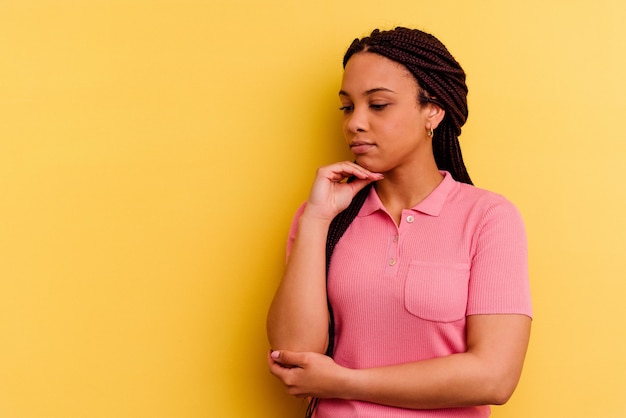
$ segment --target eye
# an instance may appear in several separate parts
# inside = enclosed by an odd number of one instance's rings
[[[350,113],[353,109],[354,108],[353,105],[345,105],[339,108],[339,110],[343,112],[345,114]]]
[[[389,105],[385,103],[386,104],[370,104],[370,108],[376,111],[380,111],[384,109]]]

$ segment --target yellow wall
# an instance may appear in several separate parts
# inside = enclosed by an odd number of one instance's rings
[[[527,222],[535,313],[533,337],[520,387],[508,405],[494,409],[494,417],[615,418],[626,417],[626,283],[623,264],[626,250],[625,124],[626,104],[626,4],[622,0],[436,1],[403,1],[103,0],[0,0],[0,417],[7,418],[301,417],[301,402],[289,399],[266,370],[265,313],[282,268],[284,239],[293,210],[306,197],[315,167],[346,156],[340,137],[337,93],[342,52],[350,41],[377,26],[409,25],[434,32],[450,48],[468,72],[471,116],[462,136],[466,161],[476,184],[505,194],[518,205]]]

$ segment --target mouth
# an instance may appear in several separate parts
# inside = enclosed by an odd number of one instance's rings
[[[355,142],[350,143],[350,148],[353,154],[356,155],[361,155],[366,153],[375,147],[375,145],[371,143],[357,141]]]

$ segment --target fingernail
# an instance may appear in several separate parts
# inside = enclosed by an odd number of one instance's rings
[[[278,359],[280,354],[280,352],[278,351],[272,351],[271,353],[271,357],[274,359]]]

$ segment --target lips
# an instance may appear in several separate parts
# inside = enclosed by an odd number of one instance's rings
[[[375,145],[370,143],[364,142],[354,142],[350,144],[350,146],[351,150],[354,155],[361,155],[366,153],[375,147]]]

